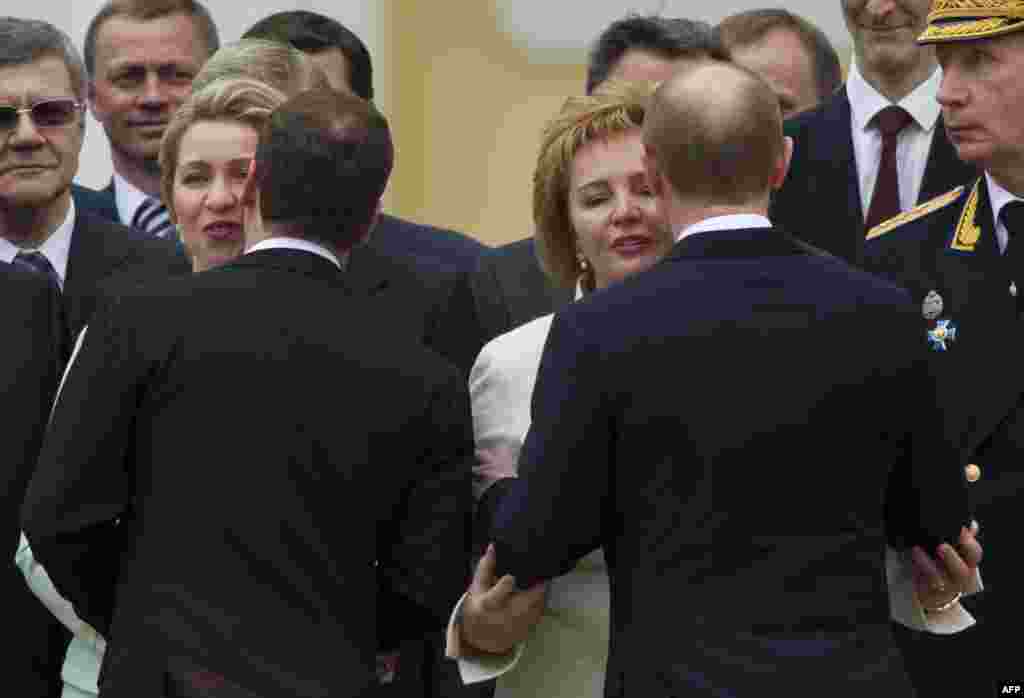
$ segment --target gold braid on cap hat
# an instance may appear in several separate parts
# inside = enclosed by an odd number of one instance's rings
[[[1024,18],[1024,0],[935,0],[927,18],[928,26],[925,32],[917,40],[922,43],[963,40],[989,37],[1024,29],[1021,23]]]

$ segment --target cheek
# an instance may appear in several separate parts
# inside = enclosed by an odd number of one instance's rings
[[[570,213],[571,223],[576,236],[577,246],[587,257],[592,258],[604,245],[604,240],[608,227],[606,221],[606,215],[599,209],[592,210],[578,210]]]
[[[198,224],[198,219],[202,204],[202,194],[194,190],[180,188],[176,188],[174,194],[174,204],[177,220],[182,230],[182,234],[186,241],[196,242],[200,236]]]

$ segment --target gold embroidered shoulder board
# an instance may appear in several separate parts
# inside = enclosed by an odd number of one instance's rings
[[[949,192],[932,199],[896,216],[884,221],[868,231],[866,235],[867,241],[885,234],[904,224],[917,219],[946,206],[957,200],[965,188],[961,186]]]

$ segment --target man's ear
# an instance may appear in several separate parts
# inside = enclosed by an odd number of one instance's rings
[[[258,192],[257,165],[255,157],[252,157],[249,162],[245,179],[243,184],[241,204],[245,207],[253,206],[258,200]]]
[[[664,184],[657,163],[656,153],[651,146],[645,144],[643,160],[645,171],[649,186],[656,197],[661,197],[664,192]]]
[[[771,186],[773,190],[777,190],[781,188],[787,176],[791,162],[794,146],[794,140],[790,137],[786,136],[783,140],[783,152],[777,163],[771,179]]]

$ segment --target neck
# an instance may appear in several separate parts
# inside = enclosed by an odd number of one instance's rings
[[[50,204],[41,208],[21,206],[8,207],[0,202],[0,234],[11,243],[22,248],[37,248],[55,232],[67,215],[71,200],[70,191],[67,191]]]
[[[114,170],[119,176],[147,195],[159,198],[160,194],[160,173],[158,161],[142,160],[142,161],[130,158],[117,149],[112,149],[111,153]]]
[[[881,70],[876,66],[871,66],[858,60],[857,67],[866,82],[892,103],[897,103],[903,99],[929,78],[937,68],[937,62],[935,58],[934,51],[931,47],[922,47],[923,54],[921,58],[911,70],[895,74],[891,71]]]
[[[768,211],[768,200],[766,196],[764,199],[741,205],[727,205],[689,202],[680,198],[674,198],[669,204],[666,214],[672,230],[677,235],[683,230],[702,221],[712,218],[729,215],[759,215],[767,217]]]

